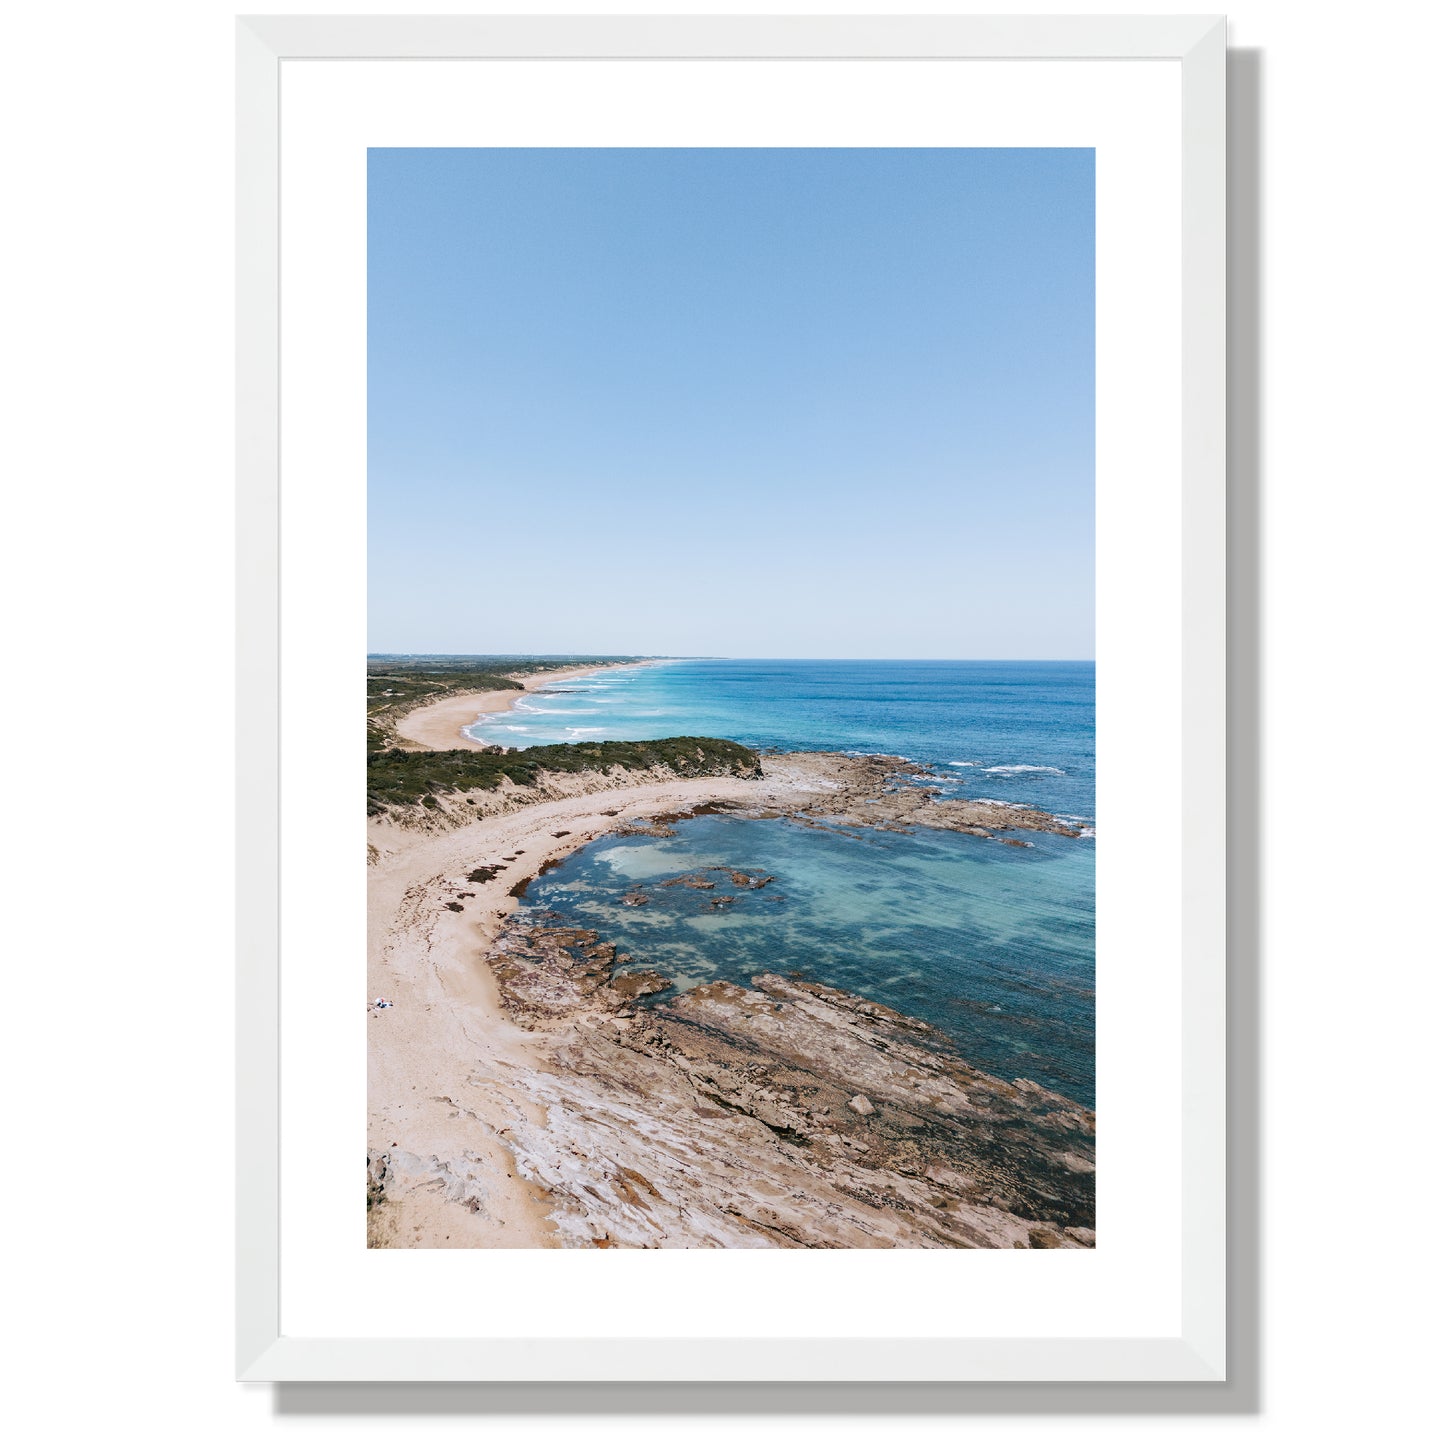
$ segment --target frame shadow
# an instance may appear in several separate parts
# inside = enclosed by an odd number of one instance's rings
[[[1261,1325],[1261,890],[1260,883],[1262,318],[1262,49],[1230,49],[1227,54],[1227,232],[1228,852],[1227,875],[1228,1381],[1222,1382],[318,1382],[245,1385],[246,1390],[272,1390],[275,1416],[479,1417],[836,1416],[1045,1416],[1254,1415],[1262,1410],[1263,1339]]]

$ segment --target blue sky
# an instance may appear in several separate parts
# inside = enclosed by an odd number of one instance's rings
[[[369,650],[390,652],[603,653],[777,657],[1087,658],[1093,656],[1094,165],[1089,149],[371,150],[369,164]]]

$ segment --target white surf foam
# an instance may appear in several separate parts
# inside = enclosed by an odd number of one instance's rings
[[[1052,766],[1020,764],[1022,765],[1004,765],[987,768],[982,771],[989,774],[1014,774],[1034,772],[1064,776],[1064,770]]]

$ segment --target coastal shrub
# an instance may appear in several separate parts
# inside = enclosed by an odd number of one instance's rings
[[[523,690],[523,684],[515,674],[526,676],[560,667],[563,660],[528,658],[495,659],[460,657],[440,657],[408,659],[370,658],[367,665],[367,705],[369,715],[403,712],[451,693]],[[567,659],[568,665],[586,665],[594,661],[599,665],[620,659]]]
[[[411,711],[459,693],[521,691],[525,685],[517,678],[553,671],[563,666],[586,666],[641,659],[456,656],[405,657],[378,655],[367,659],[368,753],[382,750],[393,742],[396,723]]]
[[[422,676],[429,677],[491,676],[534,673],[562,668],[644,660],[637,656],[539,655],[422,655],[372,654],[367,657],[367,675],[398,678]]]
[[[367,709],[370,716],[397,710],[407,710],[426,701],[435,700],[454,692],[521,691],[524,684],[510,676],[495,672],[475,670],[416,670],[367,672]]]
[[[549,745],[502,753],[465,750],[421,751],[387,748],[368,752],[368,811],[375,814],[389,805],[421,804],[436,807],[438,794],[496,790],[505,778],[520,787],[534,783],[540,773],[605,772],[616,767],[631,772],[662,766],[681,777],[726,776],[757,777],[760,770],[757,752],[731,741],[696,737],[680,737],[636,742],[615,741]]]

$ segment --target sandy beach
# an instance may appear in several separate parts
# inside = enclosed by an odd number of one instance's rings
[[[736,778],[676,779],[612,788],[594,775],[574,775],[552,781],[557,797],[538,800],[450,831],[427,834],[384,821],[369,824],[368,999],[386,998],[394,1006],[380,1010],[369,1004],[369,1149],[388,1158],[388,1206],[371,1220],[373,1244],[433,1247],[546,1246],[554,1233],[544,1192],[520,1178],[504,1135],[524,1124],[539,1125],[538,1106],[529,1103],[528,1075],[548,1067],[542,1041],[511,1022],[484,957],[517,904],[511,890],[543,866],[632,818],[691,808],[713,799],[756,800],[768,785]],[[470,883],[467,875],[486,865],[501,865],[494,878]]]
[[[524,692],[510,690],[457,694],[410,712],[397,722],[395,729],[400,738],[419,747],[432,750],[482,749],[486,746],[461,731],[483,715],[508,712],[527,693],[559,681],[619,668],[645,666],[649,663],[618,663],[563,668],[522,678]]]

